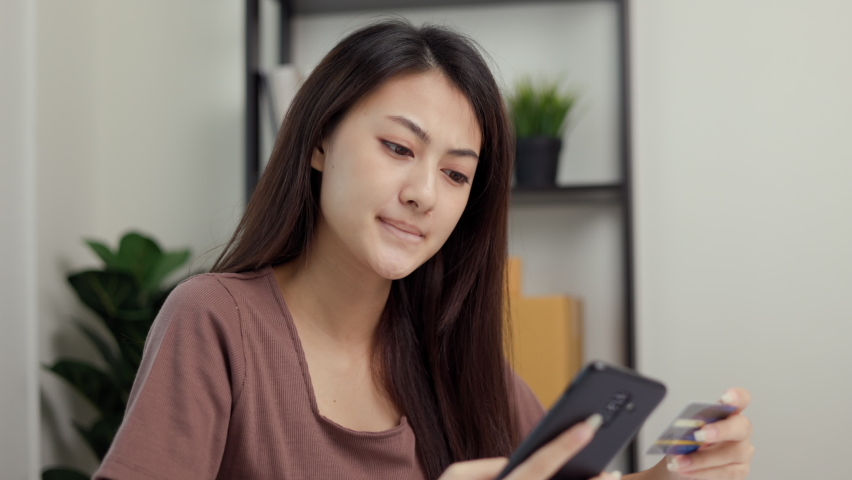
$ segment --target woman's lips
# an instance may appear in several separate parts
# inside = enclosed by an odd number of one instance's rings
[[[421,243],[423,239],[423,235],[413,233],[407,230],[413,230],[417,228],[401,222],[398,223],[391,219],[387,220],[379,216],[378,219],[385,230],[410,244],[417,244]],[[396,223],[401,226],[394,225]]]

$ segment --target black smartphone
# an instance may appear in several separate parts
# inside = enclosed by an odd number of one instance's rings
[[[578,373],[557,402],[511,456],[507,465],[497,478],[502,479],[537,450],[577,423],[584,421],[593,414],[600,413],[603,417],[603,422],[592,441],[562,467],[551,479],[568,480],[586,480],[598,475],[634,436],[647,418],[667,394],[665,385],[658,381],[641,375],[630,369],[611,365],[601,361],[592,361]]]

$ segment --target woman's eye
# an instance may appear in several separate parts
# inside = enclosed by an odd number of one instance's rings
[[[412,156],[412,152],[407,148],[397,144],[391,143],[393,142],[383,141],[384,144],[395,154],[401,156]]]
[[[468,183],[469,180],[468,177],[458,172],[450,170],[447,170],[447,173],[451,180],[458,184],[462,185]]]

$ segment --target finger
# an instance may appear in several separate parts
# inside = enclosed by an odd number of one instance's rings
[[[751,438],[752,432],[752,425],[750,420],[744,415],[735,415],[725,419],[705,425],[700,429],[693,433],[695,439],[700,442],[715,443],[726,441],[741,441]]]
[[[678,474],[692,480],[743,480],[748,476],[750,469],[750,464],[745,464],[735,463],[722,466],[699,470],[682,473]]]
[[[438,480],[493,480],[502,470],[508,462],[508,458],[491,458],[460,462],[450,465],[441,476]]]
[[[727,390],[722,396],[719,401],[719,403],[735,406],[736,410],[732,414],[738,414],[750,405],[751,397],[750,392],[743,388],[735,387]]]
[[[539,449],[526,460],[513,470],[506,480],[545,480],[550,478],[571,458],[589,443],[602,422],[603,418],[600,414],[594,414],[585,421],[575,425]]]
[[[608,473],[604,472],[600,475],[588,480],[620,480],[622,477],[622,473],[616,470]]]
[[[673,456],[668,459],[667,466],[669,470],[681,473],[723,466],[735,463],[749,463],[754,453],[754,447],[748,442],[726,442],[714,445],[705,449],[696,451],[686,455]]]

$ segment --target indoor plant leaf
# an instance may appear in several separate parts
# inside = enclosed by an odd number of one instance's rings
[[[110,369],[113,377],[117,383],[122,393],[122,400],[126,402],[127,398],[126,392],[132,387],[132,383],[135,377],[135,370],[122,355],[118,355],[108,341],[92,328],[86,325],[81,322],[77,321],[76,325],[95,346]]]
[[[124,309],[120,310],[116,313],[115,318],[123,322],[147,322],[149,323],[153,321],[156,315],[156,311],[153,308],[147,307],[132,309]]]
[[[143,281],[142,288],[146,291],[151,291],[157,288],[169,274],[186,262],[190,256],[190,249],[178,250],[180,251],[167,252],[161,255],[152,269],[149,270]]]
[[[118,257],[104,244],[91,240],[85,240],[85,243],[103,260],[107,267],[114,268],[122,268],[118,261]]]
[[[560,92],[558,84],[554,82],[533,83],[531,79],[527,77],[518,81],[512,94],[507,97],[509,109],[516,131],[516,138],[546,137],[553,138],[560,138],[566,124],[565,120],[573,105],[576,98],[574,94]]]
[[[77,422],[73,422],[76,429],[88,444],[99,460],[103,460],[117,432],[124,414],[119,415],[107,415],[94,422],[91,427],[87,428]]]
[[[89,364],[73,360],[59,360],[51,366],[44,367],[64,379],[86,398],[103,414],[113,414],[117,411],[123,411],[124,403],[120,390],[113,379],[104,372]]]
[[[127,271],[131,273],[139,286],[141,287],[150,273],[155,267],[162,253],[160,247],[152,239],[132,232],[127,234],[121,239],[117,255],[119,264]]]
[[[118,365],[118,359],[112,348],[104,338],[90,327],[79,321],[75,321],[76,325],[83,333],[95,346],[107,365],[112,369],[114,374],[119,370],[115,367]]]
[[[94,311],[106,322],[108,327],[112,330],[111,321],[117,318],[120,310],[133,310],[138,304],[139,291],[136,283],[131,275],[127,273],[116,271],[87,270],[67,276],[68,279],[81,301]]]
[[[42,473],[41,480],[89,480],[91,477],[75,469],[64,467],[59,467],[55,468],[45,469]]]
[[[146,338],[151,326],[153,318],[147,317],[147,320],[142,320],[136,321],[128,320],[117,322],[116,327],[116,338],[120,350],[124,359],[136,370],[140,364]]]

